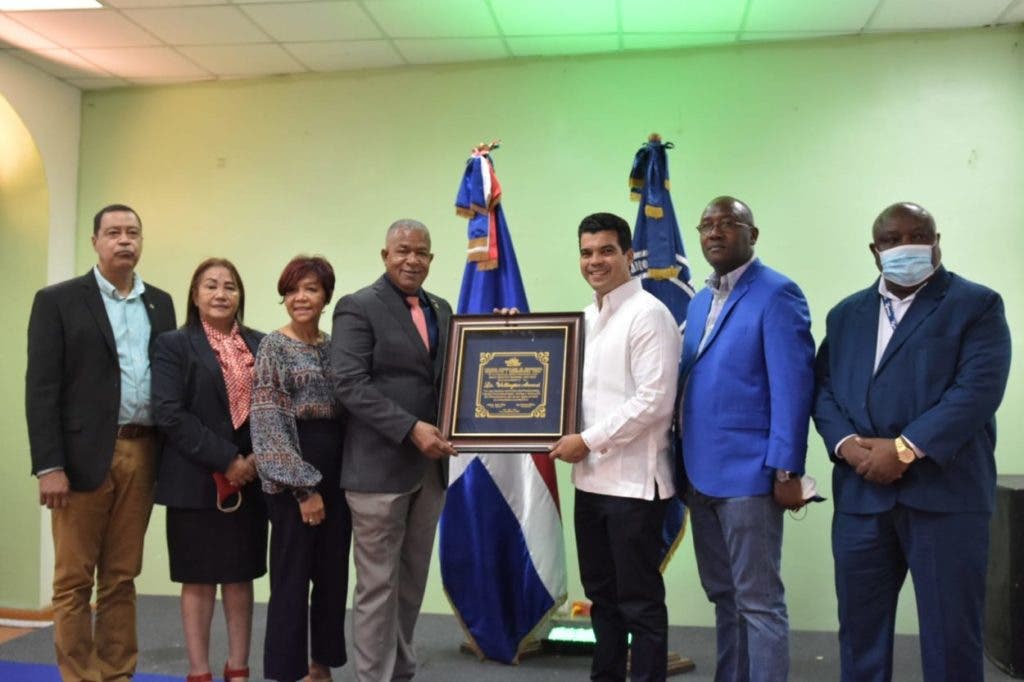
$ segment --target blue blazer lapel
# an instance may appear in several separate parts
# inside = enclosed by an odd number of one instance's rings
[[[738,303],[747,292],[763,267],[758,260],[754,260],[740,278],[726,300],[722,310],[716,320],[709,337],[699,355],[703,355],[714,342],[727,320]],[[706,324],[707,314],[704,318]]]
[[[876,373],[879,373],[919,326],[938,306],[948,290],[949,277],[948,273],[944,268],[940,268],[930,282],[917,293],[914,300],[898,325],[880,360]]]
[[[847,342],[853,355],[852,370],[843,380],[851,382],[850,396],[866,396],[874,374],[874,364],[877,342],[879,307],[877,285],[862,292],[860,298],[854,305],[851,326],[844,331],[849,335]]]
[[[201,326],[191,325],[188,329],[189,338],[193,349],[202,366],[210,373],[218,396],[225,408],[229,410],[230,406],[222,370],[214,352]]]
[[[704,289],[696,295],[689,305],[687,319],[687,326],[683,341],[682,359],[680,365],[680,390],[683,384],[683,378],[696,359],[697,352],[712,302],[712,296],[708,290]]]

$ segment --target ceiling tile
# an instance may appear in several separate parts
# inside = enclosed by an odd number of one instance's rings
[[[313,71],[332,71],[377,68],[396,66],[405,63],[388,40],[373,40],[371,41],[354,41],[287,43],[283,45],[293,56]]]
[[[57,45],[15,21],[0,14],[0,46],[6,46],[19,47],[27,49],[34,49],[57,48]]]
[[[180,48],[181,52],[213,73],[225,77],[272,75],[303,72],[307,70],[278,45],[271,44],[261,45],[207,46],[184,47]]]
[[[75,10],[19,12],[17,20],[31,29],[63,47],[76,48],[135,47],[159,45],[159,41],[121,15],[116,10],[105,9],[101,10]]]
[[[501,31],[506,35],[554,35],[596,33],[614,33],[619,31],[615,0],[490,0]]]
[[[176,7],[200,5],[205,5],[224,4],[227,0],[102,0],[104,5],[121,9],[130,8],[171,7]]]
[[[241,9],[277,40],[284,42],[298,42],[323,40],[368,39],[381,37],[380,32],[362,9],[354,2],[337,2],[274,3],[243,5]]]
[[[363,5],[388,36],[408,38],[454,37],[496,37],[498,33],[496,24],[485,3],[478,0],[404,0],[364,0]]]
[[[879,4],[879,0],[844,0],[840,2],[807,2],[807,0],[752,0],[745,27],[746,31],[786,32],[799,31],[860,31]]]
[[[605,34],[603,35],[566,36],[542,36],[510,37],[506,40],[513,55],[518,57],[539,56],[567,55],[614,52],[619,50],[619,40],[616,34]]]
[[[626,34],[623,37],[624,48],[628,50],[643,50],[664,49],[733,43],[736,39],[736,31],[728,32],[674,33],[648,33]]]
[[[105,49],[82,49],[75,51],[89,61],[120,77],[130,79],[140,77],[207,77],[208,73],[171,48],[167,47],[144,47],[140,48]]]
[[[129,86],[128,82],[118,78],[111,77],[109,78],[78,78],[66,79],[69,83],[83,90],[98,90]]]
[[[714,32],[726,32],[739,30],[747,0],[690,0],[686,2],[659,0],[621,0],[622,28],[626,32],[681,33]]]
[[[47,49],[33,51],[17,50],[11,51],[19,58],[59,78],[65,79],[76,78],[83,78],[99,76],[105,77],[109,75],[101,68],[87,61],[70,50],[64,49]]]
[[[269,37],[250,20],[240,9],[230,6],[209,6],[205,7],[176,7],[123,10],[125,15],[167,43],[175,45],[197,45],[269,42]]]
[[[130,79],[130,84],[137,85],[167,85],[191,83],[212,81],[216,80],[216,76],[209,75],[201,78],[193,77],[189,78],[183,77],[139,77]]]
[[[991,24],[1006,7],[1006,0],[892,0],[884,0],[867,29],[871,31],[906,30],[974,27]]]
[[[1011,8],[1009,12],[1002,18],[1002,23],[1013,23],[1024,22],[1024,0],[1018,0],[1015,6]]]
[[[500,39],[490,38],[466,38],[464,39],[410,39],[394,40],[395,46],[408,62],[413,64],[446,63],[495,59],[505,58],[509,56],[504,44]]]

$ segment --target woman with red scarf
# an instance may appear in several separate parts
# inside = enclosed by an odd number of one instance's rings
[[[213,677],[209,662],[210,629],[219,584],[227,627],[228,651],[223,677],[227,682],[247,680],[253,604],[253,580],[266,573],[267,522],[265,507],[258,483],[249,429],[254,356],[263,334],[243,326],[244,286],[235,266],[226,259],[210,258],[199,264],[191,280],[185,326],[157,338],[152,369],[153,414],[164,438],[156,491],[156,502],[167,506],[166,521],[171,580],[181,583],[181,613],[190,669],[186,682],[210,682]]]

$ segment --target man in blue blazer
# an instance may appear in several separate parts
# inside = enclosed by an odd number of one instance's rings
[[[1010,338],[1000,295],[943,269],[934,218],[917,204],[903,203],[887,207],[874,222],[871,251],[882,276],[871,286],[844,299],[828,314],[826,335],[818,354],[814,421],[832,460],[835,509],[832,536],[839,610],[842,680],[868,682],[892,678],[892,647],[897,598],[909,568],[916,591],[924,680],[983,680],[982,626],[989,530],[995,487],[995,413],[1006,387],[1010,358]]]
[[[704,211],[698,228],[703,254],[714,270],[706,287],[690,302],[682,351],[679,427],[698,571],[707,596],[716,606],[717,650],[716,680],[786,680],[789,667],[788,620],[780,571],[783,510],[803,505],[800,477],[804,470],[813,386],[813,345],[808,308],[802,292],[791,280],[762,264],[753,254],[759,233],[748,205],[726,195],[713,200]]]

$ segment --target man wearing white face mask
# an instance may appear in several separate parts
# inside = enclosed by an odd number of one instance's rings
[[[871,251],[882,274],[877,283],[843,300],[828,314],[826,332],[816,363],[817,389],[813,420],[835,465],[833,479],[835,506],[832,535],[839,612],[842,680],[864,682],[891,680],[893,636],[897,598],[909,569],[917,601],[924,680],[983,680],[982,627],[989,526],[995,491],[995,414],[1006,386],[1010,360],[1010,336],[1000,295],[944,269],[933,216],[917,204],[899,203],[886,208],[875,221]]]

